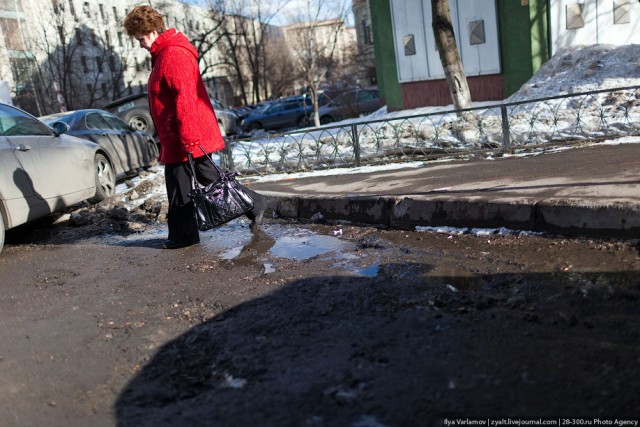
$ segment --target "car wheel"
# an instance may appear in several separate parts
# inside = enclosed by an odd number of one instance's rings
[[[300,117],[297,122],[298,127],[303,128],[309,126],[310,122],[308,117],[304,116],[302,117]]]
[[[155,127],[152,120],[149,112],[143,109],[134,109],[127,113],[125,117],[124,121],[128,123],[133,129],[145,132],[152,136],[155,134]]]
[[[4,243],[5,237],[5,230],[2,216],[0,213],[0,252],[2,251]]]
[[[258,130],[262,129],[262,126],[260,122],[252,122],[249,126],[249,130]]]
[[[331,123],[334,121],[332,117],[330,116],[324,116],[320,117],[320,123],[323,125]]]
[[[96,154],[95,161],[95,172],[96,192],[95,196],[89,199],[89,203],[93,204],[98,203],[115,194],[116,180],[114,171],[108,159],[103,154]]]
[[[153,141],[149,140],[151,141],[147,141],[147,146],[149,159],[147,167],[151,167],[157,165],[159,156],[159,150],[157,144]]]

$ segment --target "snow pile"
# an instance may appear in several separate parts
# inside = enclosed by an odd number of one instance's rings
[[[537,73],[514,94],[505,101],[514,102],[547,97],[587,92],[598,90],[640,85],[640,45],[627,45],[623,46],[605,45],[593,45],[591,46],[577,46],[560,49],[556,54],[539,69]]]

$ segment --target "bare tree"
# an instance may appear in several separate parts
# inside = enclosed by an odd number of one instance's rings
[[[43,58],[37,64],[33,79],[40,87],[39,93],[43,96],[42,102],[43,114],[61,110],[58,95],[63,96],[66,109],[89,108],[99,106],[116,97],[120,96],[124,87],[123,76],[126,69],[126,56],[122,55],[124,45],[122,37],[114,37],[108,28],[109,19],[106,15],[99,19],[94,19],[92,28],[82,25],[78,26],[73,16],[59,4],[47,18],[36,23],[38,30],[33,31],[28,41],[31,50],[39,53]],[[123,46],[117,50],[113,43],[119,40]],[[59,87],[58,91],[49,89],[55,85]]]
[[[279,38],[279,29],[271,24],[288,0],[231,0],[226,2],[226,8],[222,14],[219,8],[217,14],[212,13],[213,17],[220,20],[221,48],[221,53],[237,88],[241,91],[240,96],[244,104],[258,102],[270,96],[271,77],[267,71],[274,60],[268,57],[268,53],[271,49],[271,42]]]
[[[328,75],[336,65],[336,52],[341,35],[345,28],[345,19],[350,10],[349,4],[345,1],[311,0],[305,0],[304,5],[294,19],[295,23],[286,27],[287,35],[296,63],[312,102],[314,111],[313,116],[314,123],[316,127],[320,126],[318,97],[320,88],[327,80]]]
[[[457,46],[451,20],[451,14],[448,0],[431,0],[432,10],[433,31],[437,47],[448,85],[453,104],[456,110],[471,108],[472,104],[469,88],[462,64],[461,58]]]

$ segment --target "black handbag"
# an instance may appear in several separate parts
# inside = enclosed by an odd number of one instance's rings
[[[192,155],[187,155],[192,173],[192,189],[189,195],[195,204],[194,212],[199,230],[204,231],[217,227],[241,216],[252,210],[254,205],[252,198],[247,194],[243,186],[235,180],[237,173],[233,172],[224,172],[200,146],[204,154],[218,171],[220,178],[217,182],[204,186],[198,182]]]

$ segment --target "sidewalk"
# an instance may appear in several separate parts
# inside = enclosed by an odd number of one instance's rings
[[[426,162],[424,167],[394,170],[249,183],[251,188],[271,197],[268,211],[275,210],[280,216],[307,220],[319,212],[328,220],[342,220],[407,229],[417,226],[442,226],[491,228],[502,227],[577,236],[598,236],[624,238],[640,238],[640,143],[627,143],[618,145],[589,146],[529,157],[447,162]]]

